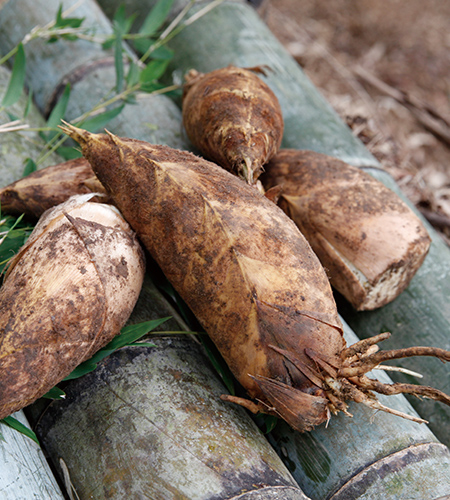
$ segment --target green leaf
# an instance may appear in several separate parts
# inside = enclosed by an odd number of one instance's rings
[[[28,116],[32,106],[33,102],[33,94],[31,89],[29,90],[27,102],[24,111],[23,118],[25,118]]]
[[[60,146],[56,151],[63,159],[68,160],[82,157],[82,152],[74,147]]]
[[[141,54],[146,54],[147,58],[150,57],[153,59],[172,59],[174,54],[172,50],[167,47],[163,45],[156,48],[149,52],[150,47],[155,44],[155,40],[151,39],[142,38],[138,38],[134,40],[134,46],[137,52]]]
[[[122,40],[119,34],[117,34],[114,45],[115,73],[116,71],[116,84],[115,88],[117,93],[120,93],[123,87],[124,77],[123,55]]]
[[[141,70],[135,62],[131,62],[129,68],[126,79],[127,85],[127,87],[131,87],[138,83],[139,82],[140,74]]]
[[[125,4],[121,4],[117,10],[113,18],[114,26],[118,31],[121,35],[128,34],[136,17],[136,13],[129,17],[126,17],[125,10]]]
[[[53,109],[47,121],[47,126],[52,128],[56,128],[64,117],[70,96],[71,91],[71,87],[69,83],[65,86],[64,92],[56,105]]]
[[[107,123],[120,114],[123,109],[125,105],[122,105],[104,112],[84,121],[82,125],[82,128],[90,132],[95,132],[105,127]]]
[[[22,177],[26,177],[27,176],[33,172],[37,170],[37,166],[35,162],[30,158],[29,157],[26,161],[26,162],[22,176]]]
[[[7,107],[16,103],[19,99],[24,89],[25,77],[25,71],[26,61],[25,54],[22,43],[20,43],[17,48],[13,68],[7,90],[2,100],[2,106]]]
[[[0,274],[2,274],[8,262],[19,250],[23,245],[28,237],[32,229],[28,224],[22,222],[23,215],[17,218],[7,215],[8,216],[3,216],[0,225],[0,232],[2,233],[0,237]]]
[[[174,51],[166,46],[162,45],[154,50],[150,53],[152,59],[165,60],[169,60],[173,59],[174,55]]]
[[[161,26],[167,18],[170,10],[173,4],[173,0],[159,0],[156,4],[151,10],[144,21],[138,33],[149,36],[153,35]]]
[[[79,28],[82,24],[85,18],[67,18],[69,17],[64,18],[62,15],[62,4],[60,4],[54,25],[49,30],[56,30],[64,28]]]
[[[115,42],[116,38],[115,36],[109,36],[102,44],[102,48],[103,50],[107,50],[113,47]]]
[[[169,61],[167,60],[152,60],[142,71],[140,75],[140,80],[141,84],[146,84],[151,83],[160,78],[164,73],[168,65]]]
[[[42,396],[44,398],[56,400],[64,399],[66,395],[61,389],[57,387],[54,387],[47,392],[47,393]]]
[[[6,112],[10,121],[14,121],[19,120],[19,117],[13,113],[9,112],[11,111],[6,110]]]
[[[117,336],[103,348],[93,355],[93,357],[82,363],[71,372],[64,380],[69,380],[78,378],[92,371],[97,367],[97,363],[111,354],[115,351],[127,345],[133,345],[133,343],[170,318],[166,317],[161,319],[153,320],[133,325],[130,325],[122,328],[121,333]]]
[[[0,421],[2,423],[20,432],[30,438],[38,444],[39,444],[39,442],[36,435],[33,431],[13,417],[12,416],[8,416],[1,420]]]

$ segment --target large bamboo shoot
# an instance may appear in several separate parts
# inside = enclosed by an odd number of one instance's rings
[[[373,166],[368,171],[400,195],[400,190],[389,174],[379,169],[379,164],[338,118],[334,112],[304,74],[299,66],[286,51],[251,7],[241,2],[226,1],[180,32],[170,43],[176,54],[172,68],[174,76],[182,82],[184,73],[193,68],[205,72],[231,64],[243,67],[267,65],[273,69],[265,79],[279,100],[284,115],[285,129],[282,147],[300,149],[309,149],[336,157],[354,166]],[[450,293],[450,252],[436,232],[420,217],[432,239],[432,243],[428,255],[407,289],[392,303],[376,311],[357,313],[341,305],[344,315],[359,336],[366,337],[388,330],[393,332],[385,347],[397,348],[415,345],[439,346],[445,349],[450,349],[450,309],[447,304]],[[432,430],[445,444],[450,445],[450,409],[424,399],[411,398],[411,403],[423,417],[429,419]],[[424,375],[423,384],[434,383],[441,391],[448,392],[450,387],[449,367],[439,363],[432,367],[428,360],[418,361],[411,358],[404,365]],[[393,374],[395,380],[404,380],[406,376]],[[155,4],[155,0],[147,0],[148,9]],[[133,3],[129,2],[127,7],[133,10]],[[200,8],[209,2],[202,2]]]

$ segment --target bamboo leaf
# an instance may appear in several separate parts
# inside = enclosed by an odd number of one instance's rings
[[[115,61],[116,81],[116,93],[120,93],[123,87],[124,77],[123,57],[122,38],[118,32],[114,44],[114,57]]]
[[[117,10],[113,19],[114,25],[117,30],[122,35],[129,33],[131,29],[133,23],[136,17],[136,13],[129,17],[126,17],[125,10],[125,6],[123,3]]]
[[[27,176],[33,172],[37,170],[37,166],[35,162],[30,158],[29,157],[26,161],[26,162],[22,176],[22,177],[26,177]]]
[[[47,121],[47,126],[53,128],[60,124],[61,121],[64,117],[70,96],[71,88],[69,82],[66,86],[62,95],[55,107],[53,109]]]
[[[23,222],[22,223],[23,215],[17,218],[8,215],[3,217],[0,223],[0,275],[3,273],[4,269],[9,261],[19,250],[23,245],[28,237],[32,228]]]
[[[165,60],[171,60],[174,56],[174,51],[168,47],[164,45],[162,45],[151,52],[151,55],[152,59]]]
[[[167,18],[168,15],[173,4],[173,0],[159,0],[151,10],[144,21],[138,33],[148,36],[153,35],[161,26]]]
[[[164,73],[168,65],[169,60],[152,60],[142,71],[140,75],[140,79],[141,85],[145,85],[153,82],[159,79]]]
[[[95,132],[100,129],[103,129],[106,125],[108,123],[114,118],[120,114],[124,107],[124,105],[120,105],[120,106],[106,111],[91,118],[83,122],[82,128],[91,132]]]
[[[28,97],[26,105],[24,111],[23,118],[26,118],[28,115],[30,111],[33,104],[33,93],[31,89],[30,88],[28,95]]]
[[[65,398],[66,394],[61,389],[57,387],[53,387],[52,389],[42,396],[43,398],[56,400],[63,399]]]
[[[22,43],[19,43],[14,62],[13,68],[7,90],[2,100],[2,106],[7,107],[16,103],[19,99],[24,89],[26,58]]]
[[[135,62],[131,62],[129,68],[126,80],[128,88],[133,86],[139,82],[140,74],[141,71]]]
[[[39,444],[39,442],[36,435],[33,431],[13,417],[12,416],[8,416],[1,420],[0,421],[2,423],[20,432],[30,438],[38,444]]]
[[[66,160],[68,160],[82,157],[82,155],[81,151],[74,147],[61,146],[55,151]]]
[[[57,31],[66,28],[70,28],[74,29],[79,28],[82,24],[85,18],[66,18],[62,17],[62,3],[58,10],[55,22],[49,31]],[[49,38],[48,43],[56,42],[60,38],[62,38],[71,41],[77,40],[79,38],[74,34],[54,34],[56,35]]]
[[[92,358],[82,363],[76,368],[64,379],[65,381],[78,378],[92,371],[97,367],[97,363],[111,354],[118,349],[132,344],[158,326],[171,318],[166,317],[161,319],[153,320],[134,325],[130,325],[122,328],[121,333],[117,336],[103,348],[98,351]]]

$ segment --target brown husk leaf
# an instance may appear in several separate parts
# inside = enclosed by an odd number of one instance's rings
[[[311,151],[289,149],[280,151],[267,165],[265,174],[261,177],[264,187],[268,189],[278,186],[282,189],[279,205],[295,222],[306,237],[328,272],[332,284],[357,310],[368,310],[380,307],[393,300],[406,288],[427,254],[431,240],[421,221],[403,201],[392,191],[368,174],[335,158]]]
[[[194,146],[207,158],[243,178],[250,184],[255,184],[263,169],[263,165],[276,153],[281,144],[284,127],[281,109],[277,98],[265,82],[255,72],[265,73],[263,68],[252,68],[246,69],[229,66],[205,74],[192,70],[187,74],[183,94],[183,122],[188,136]]]

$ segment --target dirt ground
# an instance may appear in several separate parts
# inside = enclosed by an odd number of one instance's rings
[[[434,0],[336,0],[264,0],[258,10],[271,29],[303,68],[306,73],[342,117],[392,175],[407,195],[450,244],[450,2]]]

